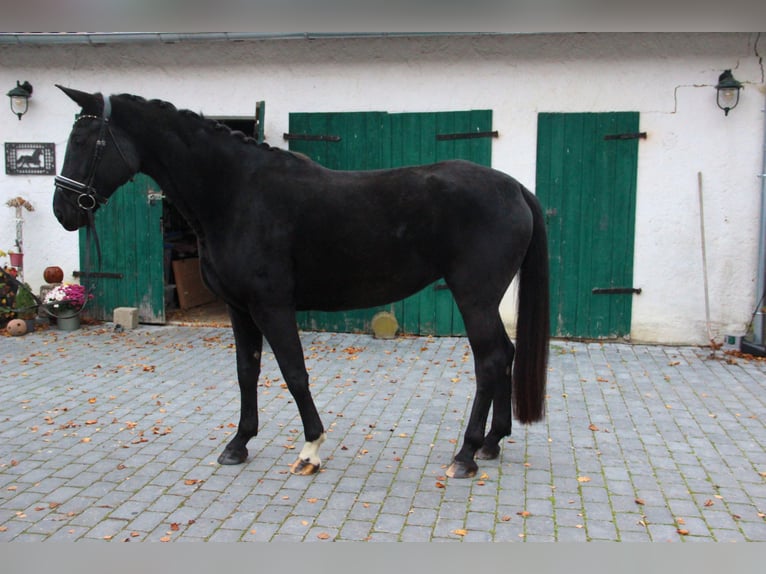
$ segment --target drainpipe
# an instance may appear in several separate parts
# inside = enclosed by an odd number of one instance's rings
[[[741,348],[742,352],[760,356],[766,356],[766,342],[764,337],[766,328],[766,288],[766,107],[761,111],[764,115],[764,137],[762,170],[760,175],[761,181],[761,211],[760,224],[758,266],[756,288],[757,307],[753,320],[753,327],[752,338],[749,333],[741,342]]]

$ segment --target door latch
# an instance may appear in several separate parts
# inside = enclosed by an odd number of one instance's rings
[[[147,193],[147,199],[149,204],[152,205],[157,202],[161,201],[166,198],[162,192],[158,192],[150,189]]]

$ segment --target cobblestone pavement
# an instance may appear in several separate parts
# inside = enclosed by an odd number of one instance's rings
[[[0,541],[363,541],[766,541],[766,363],[724,357],[710,358],[708,349],[553,341],[552,345],[546,422],[515,429],[497,461],[482,461],[475,480],[446,479],[444,473],[461,439],[474,390],[471,354],[464,338],[402,338],[387,342],[358,334],[302,333],[315,401],[330,435],[322,450],[324,471],[310,478],[287,473],[304,441],[297,410],[282,381],[272,353],[265,352],[260,394],[261,432],[249,442],[250,457],[244,465],[223,467],[215,462],[238,421],[239,396],[235,380],[233,339],[228,329],[168,326],[114,333],[109,323],[68,333],[51,329],[15,338],[0,336]]]

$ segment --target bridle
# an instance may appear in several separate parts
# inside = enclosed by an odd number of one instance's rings
[[[119,154],[126,165],[130,166],[110,127],[111,107],[110,97],[103,95],[103,111],[101,117],[93,115],[82,114],[77,116],[75,123],[83,119],[93,119],[100,120],[99,134],[97,138],[86,181],[82,182],[60,175],[55,177],[55,190],[67,193],[66,197],[70,200],[74,199],[76,206],[87,213],[86,244],[84,268],[85,275],[95,275],[90,269],[90,245],[94,241],[98,259],[98,269],[101,270],[101,250],[95,224],[94,211],[98,205],[105,205],[109,199],[98,193],[94,186],[94,181],[97,170],[107,145],[107,135],[110,136]],[[88,288],[89,294],[93,288]]]
[[[109,126],[111,111],[110,97],[103,96],[103,112],[101,117],[81,114],[76,118],[75,123],[83,119],[94,119],[101,120],[99,134],[91,161],[87,179],[84,183],[64,176],[55,176],[55,182],[56,190],[66,192],[75,195],[75,203],[81,209],[89,213],[89,218],[92,218],[92,212],[99,204],[103,205],[107,203],[107,198],[99,194],[93,185],[97,168],[100,162],[107,144],[106,138],[107,134],[111,136],[123,160],[127,162]]]

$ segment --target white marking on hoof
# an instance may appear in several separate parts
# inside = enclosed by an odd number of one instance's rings
[[[326,441],[326,433],[322,433],[318,439],[310,442],[306,442],[299,455],[299,459],[305,463],[309,463],[317,467],[321,467],[321,460],[318,454],[319,447]]]

